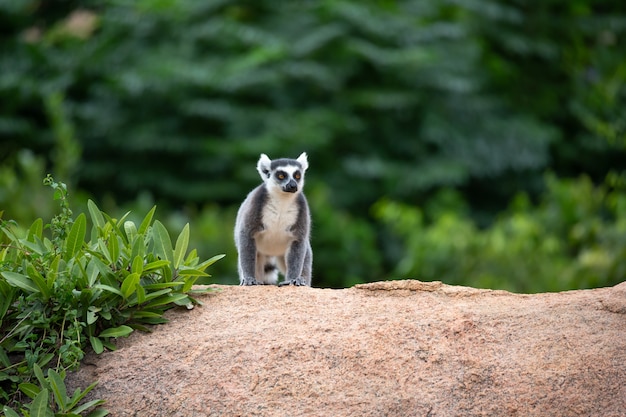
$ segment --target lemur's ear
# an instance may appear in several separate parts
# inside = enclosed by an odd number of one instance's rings
[[[271,161],[267,155],[265,154],[261,154],[257,164],[257,170],[263,180],[269,178],[271,169]]]
[[[308,160],[306,152],[303,152],[297,159],[297,161],[301,164],[303,172],[304,170],[305,172],[308,168]]]

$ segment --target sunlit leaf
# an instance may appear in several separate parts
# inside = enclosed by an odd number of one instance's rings
[[[178,237],[175,246],[174,255],[174,259],[173,266],[177,270],[183,261],[188,246],[190,233],[189,230],[189,223],[187,223],[181,232]]]
[[[131,272],[139,274],[142,274],[143,270],[144,262],[143,258],[139,256],[135,256],[132,262],[131,268]]]
[[[135,288],[136,289],[137,299],[137,303],[139,304],[143,304],[146,300],[146,292],[143,286],[139,284],[137,284]]]
[[[159,261],[154,261],[147,264],[143,266],[143,271],[146,272],[157,270],[170,265],[170,262],[166,260],[157,260]]]
[[[223,254],[218,254],[203,262],[195,267],[195,269],[199,270],[203,270],[208,267],[212,265],[219,260],[225,257],[227,255]]]
[[[116,337],[114,338],[127,336],[134,331],[131,327],[124,325],[122,325],[117,327],[107,329],[101,332],[99,335],[100,338],[105,337]]]
[[[156,220],[153,225],[152,232],[155,249],[155,253],[161,257],[161,259],[169,261],[171,266],[174,259],[174,254],[171,242],[170,236],[165,227],[160,221]]]
[[[43,238],[43,219],[41,218],[37,218],[33,223],[28,231],[27,240],[32,241],[34,240],[34,237],[41,239]]]
[[[139,273],[133,272],[126,277],[123,282],[121,286],[121,291],[124,299],[127,299],[135,290],[136,285],[139,283],[140,277]]]
[[[137,229],[135,223],[131,221],[127,221],[125,222],[124,223],[124,230],[126,234],[129,243],[130,242],[134,242],[138,235]]]
[[[90,199],[87,201],[88,211],[89,211],[92,222],[95,226],[101,229],[105,226],[105,221],[100,210],[94,202]]]
[[[82,212],[75,220],[73,224],[67,237],[65,249],[65,260],[69,259],[75,256],[75,255],[81,248],[84,243],[85,236],[86,232],[86,216]]]
[[[109,237],[108,244],[109,245],[107,245],[112,263],[113,264],[117,263],[118,259],[120,255],[120,250],[118,238],[113,232]]]
[[[153,206],[151,210],[147,213],[139,227],[138,233],[141,235],[145,234],[148,229],[148,228],[152,222],[152,219],[156,210],[156,206]]]

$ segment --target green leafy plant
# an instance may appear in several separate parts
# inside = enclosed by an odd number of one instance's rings
[[[83,404],[79,404],[85,397],[96,385],[96,383],[92,384],[84,390],[76,389],[73,394],[69,397],[64,381],[63,375],[49,368],[46,378],[40,366],[35,364],[33,368],[33,372],[38,383],[23,383],[19,385],[20,391],[33,400],[26,408],[24,414],[31,417],[40,416],[47,416],[51,410],[50,405],[50,399],[52,398],[56,407],[55,416],[76,416],[92,408],[103,404],[104,400],[95,400],[89,401]],[[100,417],[109,414],[106,410],[99,409],[89,413],[89,417]],[[6,417],[16,417],[20,415],[11,408],[5,407],[3,411]]]
[[[429,216],[417,207],[381,199],[374,207],[374,214],[387,227],[390,234],[399,240],[394,276],[440,281],[448,283],[532,293],[614,285],[622,281],[626,270],[626,186],[626,174],[613,173],[607,177],[606,183],[597,187],[585,176],[573,180],[559,179],[550,174],[546,176],[546,190],[538,204],[534,206],[526,194],[519,194],[508,209],[489,228],[480,229],[472,219],[459,213],[458,209],[440,208]]]
[[[187,223],[173,244],[163,223],[153,219],[156,207],[152,208],[138,225],[127,219],[129,212],[120,219],[114,219],[99,209],[92,200],[87,202],[89,218],[84,212],[74,218],[68,202],[67,187],[49,176],[43,182],[54,190],[54,198],[60,202],[61,210],[46,226],[40,217],[25,231],[12,221],[1,221],[0,229],[0,399],[12,407],[19,406],[25,415],[77,415],[101,403],[95,402],[79,405],[80,401],[93,387],[67,395],[64,383],[65,370],[76,369],[89,346],[97,353],[115,349],[113,339],[128,335],[136,329],[148,331],[147,325],[165,323],[164,311],[177,305],[190,308],[199,303],[192,295],[200,291],[192,288],[198,278],[210,276],[204,270],[225,255],[218,255],[201,262],[196,250],[188,251],[190,229]],[[6,416],[16,415],[14,410],[6,405],[4,412]],[[28,405],[22,402],[27,398],[33,400]],[[42,368],[48,370],[47,377],[43,376]]]

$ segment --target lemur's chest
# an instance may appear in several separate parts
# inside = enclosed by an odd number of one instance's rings
[[[262,212],[262,216],[263,230],[257,233],[256,238],[257,250],[268,255],[277,256],[284,254],[288,248],[294,237],[291,228],[296,223],[298,216],[298,206],[294,199],[290,199],[270,198]]]

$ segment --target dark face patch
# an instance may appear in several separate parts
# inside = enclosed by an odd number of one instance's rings
[[[279,186],[283,192],[294,193],[298,191],[303,177],[300,164],[290,164],[286,165],[279,165],[272,175],[273,182]]]

